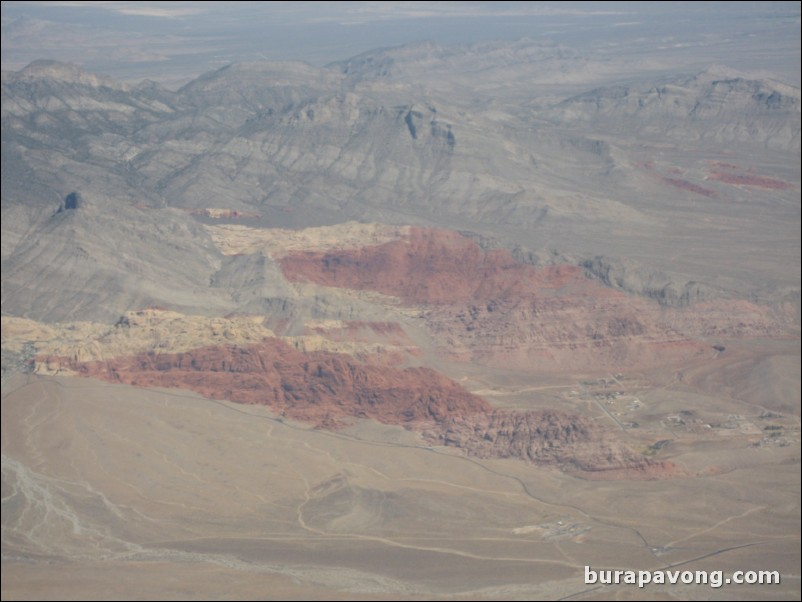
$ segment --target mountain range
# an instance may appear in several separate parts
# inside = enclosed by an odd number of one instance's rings
[[[313,583],[340,583],[344,565],[384,576],[395,561],[370,569],[373,546],[442,557],[483,566],[491,549],[520,580],[541,554],[567,574],[589,548],[601,564],[614,547],[634,566],[676,566],[755,545],[752,528],[718,530],[748,515],[780,558],[798,558],[798,540],[786,538],[771,507],[789,524],[798,508],[780,485],[799,461],[800,207],[800,89],[715,66],[700,72],[628,71],[560,45],[527,40],[444,47],[429,43],[376,50],[320,68],[298,62],[235,63],[201,75],[175,90],[149,80],[132,85],[51,60],[2,74],[2,312],[3,422],[4,545],[15,558],[153,559],[170,563],[202,557],[238,571],[251,549],[275,571],[307,583],[308,546],[353,546],[354,553],[314,560],[339,572]],[[485,592],[497,575],[484,566],[471,589],[407,589],[419,575],[375,586],[380,593]],[[404,523],[424,525],[410,539]]]

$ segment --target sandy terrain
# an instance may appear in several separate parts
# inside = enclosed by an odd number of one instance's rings
[[[709,368],[675,374],[660,387],[655,374],[621,381],[650,389],[641,393],[644,430],[664,429],[671,443],[654,452],[697,472],[698,477],[655,481],[590,482],[514,460],[477,460],[452,449],[431,448],[404,429],[367,422],[333,434],[277,419],[265,408],[204,399],[187,392],[144,390],[83,379],[15,375],[3,385],[3,598],[81,598],[85,596],[160,598],[329,598],[333,596],[535,598],[683,597],[758,599],[799,597],[799,528],[799,489],[798,414],[758,420],[761,408],[749,399],[711,398],[690,383],[715,378]],[[598,588],[583,585],[583,565],[599,568],[725,570],[771,569],[782,572],[782,585],[767,587],[652,586],[641,593],[631,586]],[[704,396],[708,413],[731,415],[739,403],[745,424],[696,433],[690,420],[680,426],[665,417]],[[766,370],[787,371],[794,347],[771,341],[745,379],[759,379]],[[796,439],[784,446],[755,427],[768,421]],[[731,361],[745,362],[755,353],[745,346]],[[521,391],[517,395],[536,404],[538,391]]]

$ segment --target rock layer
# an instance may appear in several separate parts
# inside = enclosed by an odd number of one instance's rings
[[[320,428],[338,428],[354,418],[371,419],[421,432],[430,443],[457,447],[472,455],[481,457],[518,458],[537,464],[599,475],[608,471],[619,471],[637,478],[666,476],[674,472],[672,465],[652,462],[638,455],[586,418],[559,411],[512,412],[493,409],[487,402],[436,371],[422,367],[401,369],[359,364],[348,356],[324,352],[303,353],[276,338],[257,345],[205,347],[186,352],[164,354],[146,353],[103,361],[82,362],[65,358],[44,358],[47,363],[62,362],[66,368],[81,375],[138,386],[174,387],[192,390],[209,397],[227,399],[240,403],[266,405],[286,417],[311,423]]]
[[[439,229],[411,228],[409,235],[381,244],[357,248],[292,253],[279,260],[285,278],[295,282],[312,282],[319,285],[373,291],[403,299],[407,304],[447,304],[489,301],[495,299],[514,298],[529,294],[547,295],[577,293],[577,287],[588,286],[580,268],[571,265],[549,266],[536,270],[515,260],[509,251],[503,249],[485,250],[472,240],[454,231]],[[592,292],[601,296],[611,294],[602,287],[596,287]]]
[[[356,363],[346,355],[324,352],[303,353],[276,338],[257,345],[205,347],[186,352],[170,354],[147,353],[117,358],[103,362],[66,362],[69,368],[80,374],[134,385],[188,388],[209,397],[228,399],[238,403],[267,405],[289,418],[302,420],[323,428],[341,425],[346,417],[370,418],[390,424],[410,424],[443,420],[449,414],[469,416],[490,411],[490,405],[444,376],[428,368],[391,369]]]
[[[536,267],[518,261],[505,249],[483,249],[477,242],[456,232],[438,229],[414,228],[394,240],[355,248],[335,248],[287,253],[278,262],[287,280],[345,289],[375,292],[399,299],[402,304],[416,307],[444,353],[457,360],[531,370],[551,370],[600,369],[644,367],[682,360],[704,352],[710,346],[697,340],[701,337],[778,336],[785,333],[768,309],[748,302],[719,300],[693,304],[690,289],[683,307],[666,307],[657,299],[631,295],[592,279],[578,266],[565,264]],[[667,297],[670,292],[664,286],[660,293]]]

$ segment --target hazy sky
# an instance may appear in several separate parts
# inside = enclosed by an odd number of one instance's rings
[[[755,70],[773,70],[774,75],[798,85],[800,44],[800,2],[643,2],[202,2],[95,2],[68,0],[51,2],[2,2],[2,69],[18,69],[36,58],[52,58],[76,63],[85,68],[129,80],[148,78],[178,81],[235,61],[272,60],[303,60],[320,66],[375,48],[429,40],[442,45],[524,37],[553,40],[596,56],[639,57],[646,50],[676,62],[718,63]]]

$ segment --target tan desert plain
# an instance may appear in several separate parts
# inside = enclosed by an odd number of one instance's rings
[[[3,17],[2,152],[2,599],[311,599],[800,600],[800,94],[798,77],[766,57],[799,59],[798,6],[766,3],[760,15],[708,36],[688,24],[693,51],[674,38],[641,38],[618,13],[595,17],[620,33],[616,43],[579,48],[538,38],[451,44],[426,42],[376,50],[321,67],[299,62],[209,61],[175,84],[185,49],[177,37],[163,47],[165,83],[125,80],[123,59],[111,77],[50,59],[5,67],[31,37],[50,31],[64,46],[91,33],[84,25],[55,26],[41,16]],[[541,14],[556,29],[564,14]],[[705,53],[746,66],[718,65]],[[135,36],[118,41],[130,53]]]

